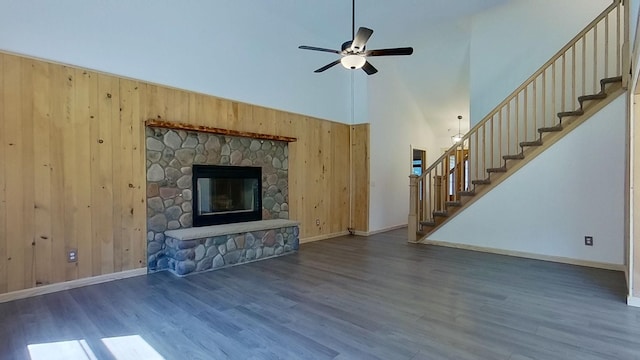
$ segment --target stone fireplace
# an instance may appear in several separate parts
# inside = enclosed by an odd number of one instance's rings
[[[298,226],[289,228],[285,220],[289,218],[288,191],[288,142],[275,140],[244,137],[151,125],[145,128],[146,143],[148,271],[171,270],[182,276],[185,272],[176,270],[181,266],[193,271],[204,259],[206,264],[199,266],[204,270],[259,259],[256,255],[273,256],[298,249]],[[234,222],[244,222],[261,219],[266,220],[280,219],[277,227],[272,224],[262,228],[251,227],[253,232],[245,234],[239,230],[233,233],[213,231],[212,235],[199,238],[183,237],[174,230],[189,229],[204,229],[193,227]],[[204,191],[194,197],[197,187]],[[265,243],[269,249],[263,249]],[[251,250],[245,247],[250,244]]]

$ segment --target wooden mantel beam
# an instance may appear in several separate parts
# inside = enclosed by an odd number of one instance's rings
[[[248,132],[211,127],[174,122],[155,120],[154,118],[149,120],[145,121],[145,126],[150,127],[167,128],[176,130],[195,131],[216,134],[251,138],[265,140],[270,140],[288,142],[293,142],[297,141],[297,138],[284,136]]]

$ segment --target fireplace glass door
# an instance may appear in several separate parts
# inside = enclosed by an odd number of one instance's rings
[[[193,173],[194,179],[194,226],[199,226],[248,221],[261,220],[261,168],[253,167],[219,166],[194,165]]]
[[[198,181],[199,207],[198,211],[199,215],[207,215],[227,213],[238,213],[254,211],[255,201],[255,189],[258,185],[257,179],[229,178],[200,178]]]

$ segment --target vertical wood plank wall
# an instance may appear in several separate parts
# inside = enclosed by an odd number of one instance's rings
[[[368,182],[350,186],[350,163],[363,164],[363,160],[350,161],[351,128],[347,125],[194,93],[0,52],[0,293],[138,268],[146,267],[146,180],[144,150],[144,120],[156,119],[245,131],[294,137],[299,140],[289,146],[289,189],[290,217],[301,222],[301,239],[326,237],[344,232],[350,224],[349,204],[351,195],[368,193]],[[369,156],[358,149],[368,146],[368,126],[366,138],[361,136],[355,156]],[[69,249],[78,249],[78,262],[67,263],[66,256]],[[368,214],[368,200],[366,210],[356,212]]]
[[[351,148],[353,159],[351,167],[352,180],[351,215],[352,222],[351,226],[355,231],[367,233],[369,229],[368,225],[369,215],[369,163],[370,159],[369,148],[369,124],[359,124],[351,127]]]

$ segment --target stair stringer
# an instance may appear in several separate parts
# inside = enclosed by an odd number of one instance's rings
[[[548,139],[535,158],[529,154],[527,164],[518,164],[519,171],[511,171],[501,181],[501,186],[494,186],[481,197],[476,196],[473,203],[468,205],[419,242],[425,244],[434,243],[504,253],[521,254],[534,254],[540,257],[571,259],[594,264],[608,264],[610,268],[624,264],[624,192],[626,117],[624,89],[617,89],[596,107],[586,110],[582,120],[577,119],[566,127],[553,142]],[[594,247],[584,245],[584,236],[594,236]]]

